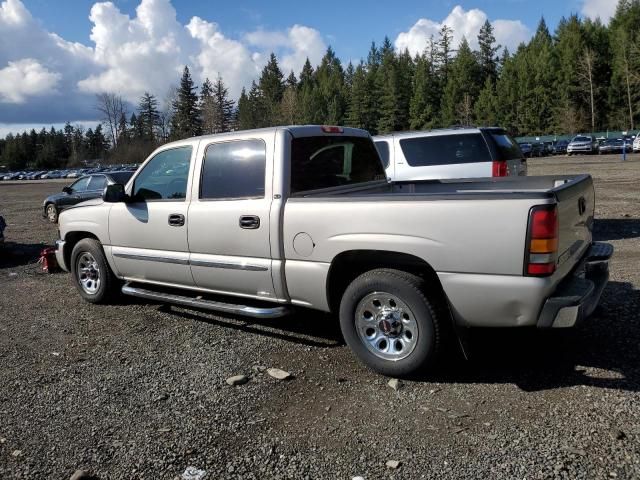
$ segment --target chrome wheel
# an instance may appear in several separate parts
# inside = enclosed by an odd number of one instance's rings
[[[415,347],[418,340],[419,333],[417,321],[411,309],[400,299],[395,295],[384,292],[375,292],[365,296],[357,305],[355,316],[355,323],[357,332],[360,339],[369,351],[379,358],[392,361],[402,360],[411,354]]]
[[[50,203],[47,207],[46,211],[48,219],[51,223],[55,223],[57,219],[57,213],[55,205],[51,204]]]
[[[95,294],[98,290],[101,282],[100,271],[97,261],[91,253],[87,252],[82,252],[78,257],[76,265],[76,274],[78,282],[84,292],[91,295]]]

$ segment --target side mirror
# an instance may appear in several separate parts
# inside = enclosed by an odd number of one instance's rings
[[[124,202],[126,199],[125,187],[121,184],[113,184],[106,187],[103,193],[103,202],[114,203]]]
[[[65,186],[64,188],[63,186],[62,192],[67,194],[71,194],[72,192],[72,188],[69,186]]]

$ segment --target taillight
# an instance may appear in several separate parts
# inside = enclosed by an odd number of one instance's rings
[[[324,133],[334,133],[342,134],[345,130],[341,127],[337,126],[322,126],[321,128]]]
[[[558,248],[558,235],[559,231],[558,220],[557,206],[537,206],[532,208],[530,212],[528,229],[528,242],[525,263],[526,261],[525,270],[526,274],[534,276],[548,276],[555,272]]]
[[[506,161],[493,161],[492,164],[492,176],[495,177],[504,177],[508,176],[508,172],[507,163]]]

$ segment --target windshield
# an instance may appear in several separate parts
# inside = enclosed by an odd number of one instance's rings
[[[586,136],[578,136],[573,139],[574,142],[590,142],[591,140],[591,138]]]
[[[386,180],[386,175],[376,148],[370,138],[364,137],[331,136],[293,138],[292,140],[291,161],[291,193],[355,184],[377,180]]]

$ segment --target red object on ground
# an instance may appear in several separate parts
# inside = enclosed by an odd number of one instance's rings
[[[40,254],[39,263],[41,263],[43,271],[49,273],[53,273],[58,270],[58,266],[55,253],[55,247],[47,247],[42,250]]]

